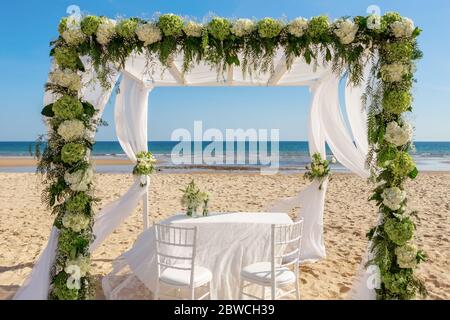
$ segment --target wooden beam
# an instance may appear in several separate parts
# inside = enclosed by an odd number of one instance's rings
[[[277,65],[276,65],[274,73],[272,74],[267,83],[268,86],[272,86],[277,85],[277,84],[279,81],[287,71],[286,58],[284,54],[280,59]]]
[[[181,72],[180,71],[174,63],[172,59],[169,63],[169,70],[170,74],[174,77],[178,84],[185,85],[186,83],[183,73]]]

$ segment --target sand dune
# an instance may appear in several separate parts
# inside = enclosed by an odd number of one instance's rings
[[[301,290],[303,299],[343,299],[348,292],[367,244],[365,234],[375,221],[376,213],[374,207],[366,201],[371,188],[364,181],[350,174],[336,175],[329,185],[327,196],[324,221],[327,258],[317,263],[301,267]],[[0,298],[10,298],[25,279],[46,242],[49,234],[53,218],[40,201],[41,188],[38,176],[33,174],[1,173],[0,181]],[[150,205],[153,221],[158,221],[181,210],[179,189],[187,184],[193,176],[200,186],[211,193],[211,211],[229,212],[234,211],[260,211],[276,199],[294,195],[307,184],[301,174],[268,176],[253,174],[208,173],[204,174],[155,174],[152,178]],[[428,254],[430,261],[419,268],[419,276],[426,281],[430,299],[450,299],[450,232],[450,174],[436,173],[421,174],[416,181],[410,183],[410,208],[419,210],[418,230],[416,240]],[[111,261],[130,247],[143,228],[139,209],[96,251],[93,257],[93,273],[99,278],[111,270]],[[133,180],[132,175],[100,174],[96,177],[97,195],[102,198],[100,206],[112,201],[124,193]]]

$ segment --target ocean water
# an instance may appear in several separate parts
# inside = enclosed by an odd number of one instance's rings
[[[234,161],[227,163],[224,157],[222,162],[212,164],[205,159],[201,159],[200,154],[210,154],[204,151],[211,142],[204,142],[200,144],[189,143],[184,146],[184,155],[190,154],[190,164],[178,164],[173,162],[172,153],[174,148],[179,142],[167,141],[151,141],[148,145],[150,151],[154,154],[158,161],[158,167],[163,171],[168,171],[217,170],[258,170],[263,166],[267,166],[271,156],[276,157],[272,152],[271,144],[267,142],[267,152],[248,142],[231,144],[223,143],[222,147],[224,156],[234,158]],[[433,171],[450,171],[450,142],[415,142],[415,150],[413,154],[420,170]],[[304,141],[280,141],[279,146],[278,158],[280,170],[285,172],[302,171],[309,162],[308,143]],[[0,157],[30,157],[34,151],[34,142],[0,142]],[[93,153],[95,157],[104,158],[116,158],[121,159],[126,157],[119,143],[114,141],[98,141],[94,146]],[[96,169],[101,172],[130,172],[130,166],[100,166]],[[0,171],[34,171],[34,168],[0,168]],[[332,166],[335,171],[343,171],[347,170],[338,163]],[[327,147],[327,153],[331,158],[331,151]],[[239,157],[240,163],[235,162]],[[195,157],[198,161],[193,163]],[[216,157],[218,154],[211,153]],[[267,154],[266,158],[262,157]]]

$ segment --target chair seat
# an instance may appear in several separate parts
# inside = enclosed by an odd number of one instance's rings
[[[172,268],[167,268],[162,272],[160,277],[160,281],[173,286],[190,286],[190,282],[191,270],[183,270]],[[193,286],[198,287],[203,285],[212,280],[212,275],[211,271],[206,268],[199,266],[195,266],[194,273],[194,277]]]
[[[271,266],[271,262],[259,262],[250,265],[243,268],[241,272],[241,276],[244,280],[253,282],[262,283],[270,285],[272,280]],[[286,267],[280,267],[275,269],[275,273],[276,283],[281,285],[284,284],[292,283],[296,281],[295,273]]]

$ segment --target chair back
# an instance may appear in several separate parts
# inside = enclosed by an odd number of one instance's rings
[[[158,279],[167,268],[190,271],[190,282],[193,284],[196,248],[197,232],[197,227],[177,227],[172,225],[160,224],[155,224],[156,250],[158,277]]]
[[[303,223],[303,219],[299,219],[298,221],[288,224],[276,224],[272,225],[271,239],[272,269],[273,270],[278,267],[288,266],[299,263],[299,259],[302,235]]]

